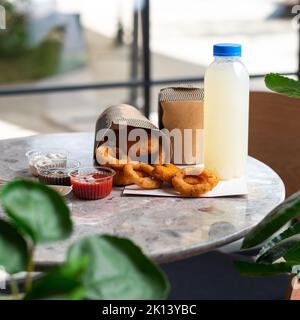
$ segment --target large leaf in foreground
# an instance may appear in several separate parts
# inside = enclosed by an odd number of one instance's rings
[[[295,264],[300,264],[300,241],[299,241],[286,252],[283,257],[287,262]]]
[[[266,245],[268,245],[268,243],[271,247],[272,243],[274,245],[283,240],[297,234],[300,234],[300,220],[289,227],[281,233],[273,238],[269,241],[268,241]]]
[[[271,263],[284,256],[291,250],[298,250],[299,252],[300,242],[300,234],[296,234],[279,242],[269,249],[262,253],[261,252],[258,258],[257,257],[257,262],[271,262]],[[300,261],[300,255],[297,260]]]
[[[17,180],[5,185],[2,191],[1,197],[6,214],[8,215],[15,226],[24,233],[29,235],[32,239],[34,243],[43,243],[65,239],[65,238],[69,237],[72,231],[72,222],[70,217],[69,210],[63,199],[58,193],[44,185],[31,181],[21,180]]]
[[[67,299],[76,300],[84,298],[85,292],[81,279],[83,273],[87,267],[88,261],[85,257],[71,261],[69,261],[60,266],[56,267],[51,270],[46,274],[34,281],[31,290],[26,294],[25,298],[26,300],[41,299]]]
[[[262,255],[264,255],[280,242],[295,235],[300,234],[300,222],[298,222],[288,228],[284,231],[270,240],[267,241],[262,248],[256,258],[257,258],[258,261]]]
[[[283,95],[286,96],[294,98],[300,98],[300,82],[296,80],[294,80],[276,73],[270,73],[265,76],[265,83],[268,88],[273,91]]]
[[[6,272],[13,274],[14,273],[26,270],[28,259],[28,251],[27,244],[25,240],[15,227],[4,221],[0,219],[0,266],[4,267]]]
[[[261,243],[273,235],[277,231],[293,218],[300,212],[300,191],[299,191],[288,198],[282,203],[275,208],[255,227],[248,233],[244,239],[242,247],[244,249],[253,247]]]
[[[68,251],[68,261],[83,256],[87,256],[89,260],[89,266],[83,277],[85,286],[87,299],[161,299],[167,297],[169,286],[165,276],[155,263],[148,259],[134,243],[127,239],[107,235],[99,236],[95,235],[81,239],[73,244]]]
[[[253,276],[269,276],[276,275],[284,273],[290,273],[292,270],[292,265],[291,265],[287,263],[281,263],[267,264],[251,262],[241,261],[234,261],[234,264],[236,268],[242,275]]]

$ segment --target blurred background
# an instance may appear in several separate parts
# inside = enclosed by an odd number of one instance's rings
[[[205,69],[212,60],[212,45],[217,42],[237,42],[243,44],[243,60],[251,76],[251,89],[264,90],[263,75],[268,72],[279,72],[284,74],[299,75],[299,36],[292,7],[299,1],[287,0],[144,0],[112,0],[108,1],[82,0],[0,0],[0,4],[6,9],[6,29],[0,30],[0,139],[43,133],[74,131],[93,131],[96,119],[103,109],[112,104],[129,103],[139,108],[155,122],[157,113],[157,96],[160,88],[174,84],[191,82],[201,86]]]

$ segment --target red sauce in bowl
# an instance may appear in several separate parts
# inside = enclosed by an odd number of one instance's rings
[[[91,200],[95,200],[99,199],[104,198],[110,194],[112,190],[113,178],[115,173],[112,169],[99,167],[98,169],[88,170],[79,170],[78,173],[71,173],[70,175],[72,188],[74,195],[80,199]]]

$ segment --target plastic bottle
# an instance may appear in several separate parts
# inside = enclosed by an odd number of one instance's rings
[[[215,59],[209,66],[205,72],[204,89],[204,163],[205,167],[217,173],[222,180],[237,178],[245,175],[246,165],[248,150],[248,129],[249,107],[249,74],[240,59],[241,55],[241,45],[237,44],[216,44],[213,48],[213,52]]]

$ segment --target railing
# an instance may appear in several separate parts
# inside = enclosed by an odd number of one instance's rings
[[[203,82],[203,77],[171,78],[153,80],[151,76],[151,62],[150,39],[150,0],[143,0],[142,6],[140,8],[136,7],[134,14],[134,30],[131,60],[131,66],[132,70],[131,75],[134,80],[115,82],[99,82],[74,85],[28,86],[22,86],[4,87],[0,88],[0,96],[9,95],[32,94],[36,94],[71,91],[103,89],[129,88],[134,89],[138,87],[143,87],[144,103],[144,114],[148,117],[150,113],[151,87],[155,85],[164,85],[188,82]],[[142,80],[136,80],[136,74],[137,52],[138,49],[137,40],[138,16],[141,18],[142,26],[142,39],[143,67],[143,76]],[[300,80],[300,50],[298,50],[298,70],[295,72],[288,72],[283,74],[290,75],[296,75]],[[252,78],[259,78],[264,77],[264,74],[256,74],[249,77]],[[298,33],[299,45],[300,43],[300,28]],[[131,93],[131,99],[134,99],[135,95]]]

